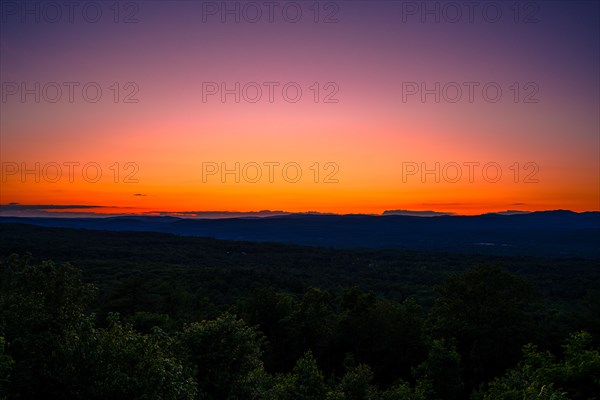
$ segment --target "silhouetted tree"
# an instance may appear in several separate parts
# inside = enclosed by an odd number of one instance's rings
[[[8,393],[8,387],[10,372],[13,362],[12,358],[5,353],[5,346],[6,346],[4,337],[0,336],[0,400],[5,400]]]
[[[241,320],[230,314],[224,314],[215,320],[198,322],[184,326],[183,330],[178,336],[178,340],[182,357],[186,358],[196,371],[195,377],[202,397],[208,399],[246,399],[251,398],[253,390],[253,376],[261,374],[262,366],[261,358],[264,339],[261,334]]]
[[[326,399],[327,395],[327,388],[325,383],[323,374],[319,368],[316,361],[311,352],[307,352],[304,356],[299,359],[296,364],[291,373],[278,376],[275,384],[270,393],[269,399],[276,400],[309,400]]]
[[[518,366],[492,382],[484,398],[486,400],[506,400],[518,398],[527,400],[544,399],[560,400],[564,399],[577,400],[587,400],[596,398],[600,392],[600,351],[590,348],[591,336],[584,332],[571,334],[564,348],[565,355],[563,360],[557,361],[553,355],[538,351],[536,346],[530,344],[524,347],[524,359]]]
[[[64,384],[56,373],[62,367],[59,351],[67,336],[76,330],[87,306],[93,297],[94,291],[93,286],[82,283],[79,270],[69,264],[57,265],[49,261],[36,264],[31,263],[31,256],[27,255],[22,257],[12,256],[0,264],[0,331],[9,345],[9,354],[15,362],[11,370],[10,391],[25,399],[33,398],[58,396],[62,393]]]
[[[336,338],[343,351],[353,354],[357,362],[366,364],[372,367],[378,382],[388,386],[400,377],[410,378],[411,367],[417,364],[424,356],[424,348],[422,338],[422,328],[423,324],[420,307],[412,300],[408,300],[400,304],[396,302],[378,299],[372,294],[363,293],[360,289],[353,288],[343,294],[342,299],[343,312],[340,317]]]
[[[506,272],[499,267],[481,266],[462,274],[449,278],[446,283],[436,289],[437,296],[429,321],[431,330],[434,336],[451,340],[455,338],[465,371],[465,380],[467,391],[498,375],[507,368],[516,364],[520,357],[520,350],[523,345],[534,339],[535,326],[529,313],[533,307],[535,295],[532,285],[525,279]]]
[[[413,370],[413,375],[417,381],[428,382],[435,398],[450,400],[460,399],[463,387],[462,376],[462,370],[460,356],[456,350],[454,345],[449,343],[443,339],[433,339],[430,344],[427,359]]]
[[[192,400],[196,398],[197,386],[192,370],[185,368],[173,350],[173,339],[156,327],[151,334],[145,335],[135,331],[131,325],[122,323],[116,314],[110,314],[108,320],[108,328],[97,329],[90,319],[82,321],[80,329],[67,338],[61,348],[63,364],[60,369],[61,379],[65,384],[60,399],[83,399],[98,400],[102,399],[125,400],[131,399],[142,400],[160,399],[167,400]]]

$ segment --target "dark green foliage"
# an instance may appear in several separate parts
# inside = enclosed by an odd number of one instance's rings
[[[290,317],[290,322],[287,329],[287,334],[291,341],[291,347],[292,355],[296,360],[308,349],[312,350],[317,359],[326,360],[331,360],[332,340],[333,334],[335,327],[337,315],[334,306],[335,297],[330,293],[319,289],[311,288],[304,295],[293,313]]]
[[[373,294],[366,294],[358,289],[354,288],[342,294],[342,311],[336,336],[343,352],[353,354],[357,362],[367,364],[373,367],[378,382],[387,385],[392,383],[400,377],[410,378],[410,368],[421,360],[424,355],[424,349],[422,331],[422,312],[420,308],[414,301],[409,299],[401,303],[376,298]]]
[[[72,399],[341,400],[572,399],[591,399],[599,392],[598,317],[600,270],[597,260],[556,260],[453,255],[382,250],[337,250],[281,245],[243,243],[145,233],[98,232],[13,226],[0,232],[0,400],[50,398]],[[35,249],[37,257],[55,257],[57,264],[39,258],[10,256],[13,251]],[[588,330],[570,337],[565,347],[559,345],[570,332]],[[499,262],[507,269],[476,265],[493,265]],[[62,261],[74,261],[80,270]]]
[[[327,388],[325,383],[323,374],[319,368],[312,354],[308,352],[298,360],[291,373],[278,376],[273,387],[270,391],[269,399],[276,400],[312,400],[325,399],[327,395]]]
[[[195,375],[202,398],[211,399],[249,399],[254,389],[253,375],[260,374],[263,365],[260,359],[262,352],[263,338],[261,334],[231,314],[225,314],[212,321],[204,321],[184,326],[183,330],[177,337],[181,353],[195,370]]]
[[[4,337],[0,336],[0,400],[4,400],[8,392],[8,389],[11,369],[14,362],[11,357],[5,354],[5,347],[6,345]]]
[[[592,339],[593,341],[595,337],[595,344],[600,347],[600,282],[597,283],[599,288],[589,291],[582,301],[582,308],[577,315],[578,321],[576,323],[579,329],[583,329],[589,332],[594,336]]]
[[[524,349],[524,359],[516,368],[509,371],[501,378],[494,380],[484,398],[485,400],[536,399],[542,399],[561,400],[565,399],[576,400],[590,400],[592,394],[598,395],[600,391],[600,352],[590,347],[591,339],[590,334],[583,332],[571,334],[564,348],[564,358],[558,362],[550,353],[540,351],[533,345],[527,345]]]
[[[368,365],[360,364],[346,373],[341,380],[340,386],[346,400],[371,400],[376,398],[376,389],[372,385],[372,381],[374,376],[373,373]]]
[[[535,338],[535,325],[532,319],[535,296],[534,290],[529,282],[522,278],[508,273],[497,267],[485,267],[476,268],[461,275],[452,277],[442,286],[437,288],[437,298],[430,317],[431,334],[450,340],[456,340],[457,348],[462,360],[466,374],[465,379],[469,389],[476,387],[479,383],[487,381],[500,374],[519,360],[522,346]]]
[[[434,301],[432,286],[443,283],[448,274],[463,272],[477,265],[499,264],[508,271],[530,279],[544,297],[565,312],[571,312],[588,292],[600,286],[600,274],[597,260],[579,259],[552,259],[525,257],[508,257],[391,250],[346,250],[274,244],[227,241],[144,232],[116,232],[37,227],[2,223],[0,227],[0,257],[34,251],[37,260],[51,259],[57,262],[70,262],[81,268],[84,281],[92,282],[100,289],[97,303],[98,313],[117,312],[124,316],[137,311],[158,313],[189,322],[214,318],[228,305],[260,288],[273,287],[277,291],[301,296],[308,288],[313,287],[338,293],[347,288],[356,286],[386,298],[401,301],[412,296],[426,310]]]
[[[426,383],[430,386],[432,395],[437,398],[442,398],[448,400],[460,399],[463,387],[462,375],[461,358],[454,345],[449,343],[443,339],[433,339],[430,344],[427,359],[414,369],[413,373],[417,381]]]
[[[72,337],[68,337],[62,347],[63,359],[60,378],[64,385],[60,399],[109,399],[120,400],[137,399],[141,400],[164,399],[182,399],[191,400],[196,398],[196,383],[190,371],[185,368],[172,350],[172,339],[158,329],[150,335],[144,335],[134,330],[131,325],[121,323],[116,315],[110,315],[107,329],[96,329],[91,321],[82,321],[82,326]]]
[[[12,257],[0,265],[0,331],[4,333],[10,345],[10,355],[15,361],[10,371],[9,392],[25,399],[52,398],[71,399],[191,399],[195,397],[196,384],[169,348],[169,337],[163,334],[143,335],[134,330],[131,326],[120,323],[116,316],[111,316],[106,329],[97,329],[92,318],[83,313],[94,291],[88,284],[81,283],[79,270],[67,264],[57,266],[50,262],[31,264],[28,257]]]
[[[429,387],[425,385],[418,385],[416,388],[412,389],[408,383],[402,382],[391,387],[381,394],[381,400],[428,400],[430,397],[430,393],[431,391]]]
[[[274,288],[257,288],[250,296],[239,301],[238,308],[241,317],[250,325],[258,327],[269,339],[265,346],[264,362],[271,371],[283,372],[289,370],[298,358],[292,353],[294,328],[292,324],[292,316],[297,306],[296,300],[288,294],[278,293]]]
[[[139,311],[127,317],[127,322],[131,324],[136,330],[141,332],[148,333],[152,331],[156,327],[160,328],[166,331],[172,330],[173,323],[171,319],[168,314],[157,314],[149,312]]]
[[[0,261],[0,332],[9,344],[9,355],[16,361],[11,371],[10,385],[25,398],[35,398],[41,387],[49,395],[62,393],[63,385],[57,373],[61,367],[61,347],[79,324],[85,309],[92,297],[93,289],[90,285],[81,283],[79,270],[68,264],[56,265],[50,261],[31,265],[29,256],[19,257],[14,256],[5,261]]]

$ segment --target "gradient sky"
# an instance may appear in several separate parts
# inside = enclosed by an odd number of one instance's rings
[[[467,214],[508,210],[571,209],[577,211],[600,211],[600,161],[599,2],[589,1],[503,2],[475,1],[472,19],[463,3],[386,1],[274,2],[273,22],[263,2],[143,1],[118,3],[118,16],[112,2],[81,2],[70,17],[64,2],[56,2],[63,16],[54,22],[55,11],[42,2],[28,2],[28,14],[21,14],[23,2],[2,1],[0,36],[2,95],[0,153],[2,165],[0,204],[17,203],[28,206],[26,213],[38,205],[73,205],[71,212],[148,213],[218,210],[223,211],[283,210],[294,212],[380,213],[386,210],[429,210]],[[253,103],[227,95],[223,103],[219,93],[202,98],[207,81],[231,88],[251,82],[277,82],[272,103],[265,85],[260,102]],[[431,88],[455,82],[464,89],[461,100],[451,103],[455,93],[452,83],[437,104],[433,96],[408,95],[404,90],[413,83]],[[102,96],[96,104],[85,100],[81,88],[90,81],[102,88]],[[285,100],[281,88],[290,81],[302,89],[302,98],[294,103]],[[498,102],[486,101],[481,88],[490,82],[503,90]],[[239,183],[233,174],[202,174],[212,167],[233,169],[239,162]],[[39,81],[41,102],[36,103],[33,93],[21,98],[21,85],[33,90]],[[51,81],[63,86],[62,96],[55,104],[49,101],[56,95]],[[72,103],[63,82],[77,82]],[[472,103],[463,82],[477,82]],[[240,22],[231,14],[221,15],[221,8],[240,9]],[[103,169],[96,183],[94,168],[81,172],[88,162]],[[137,87],[136,104],[122,101]],[[265,163],[277,163],[271,181]],[[257,3],[263,14],[256,22],[248,21],[254,17]],[[454,23],[455,5],[459,5],[462,17]],[[303,10],[298,22],[291,22],[297,9]],[[262,177],[255,182],[256,165],[261,166]],[[434,171],[438,162],[438,173],[421,174],[423,167]],[[335,90],[333,104],[322,101]],[[315,102],[314,82],[319,88],[319,102]],[[66,163],[74,163],[72,180]],[[103,14],[93,23],[97,6]],[[56,164],[61,166],[62,176],[56,177]],[[303,175],[293,182],[298,166]],[[248,97],[254,97],[255,89],[249,86]],[[115,88],[119,88],[118,102],[114,102]],[[22,175],[24,167],[34,172]],[[503,175],[495,179],[498,167]]]

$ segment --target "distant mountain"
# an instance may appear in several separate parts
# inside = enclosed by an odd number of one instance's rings
[[[189,218],[136,216],[97,218],[36,218],[0,217],[0,222],[21,223],[51,227],[62,227],[117,231],[145,231],[171,233],[180,235],[210,237],[221,239],[263,242],[276,242],[344,248],[389,248],[511,255],[600,258],[600,212],[577,213],[563,210],[552,211],[510,214],[487,214],[476,216],[453,216],[443,215],[430,218],[402,215],[353,215],[295,214],[256,218],[194,219]]]
[[[508,210],[506,211],[497,212],[488,214],[496,214],[507,215],[526,214],[531,213],[531,211],[512,210]]]
[[[455,215],[452,213],[448,213],[432,211],[421,211],[401,210],[387,210],[383,212],[383,215],[398,215],[415,216],[430,217],[434,216]]]

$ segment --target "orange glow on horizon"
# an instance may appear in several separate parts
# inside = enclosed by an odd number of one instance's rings
[[[140,24],[117,24],[107,19],[95,24],[22,24],[16,18],[0,26],[2,83],[0,204],[100,206],[96,208],[75,208],[71,211],[104,214],[171,212],[284,210],[289,212],[378,213],[393,209],[428,210],[469,215],[508,210],[532,211],[558,209],[600,212],[600,136],[597,4],[580,2],[569,11],[578,17],[567,21],[561,4],[544,4],[543,24],[517,24],[508,17],[496,23],[401,23],[399,2],[342,2],[338,23],[320,24],[308,19],[295,23],[222,23],[219,19],[199,23],[200,2],[141,2]],[[73,102],[64,90],[60,101],[52,101],[53,88],[34,90],[52,83],[77,82]],[[81,89],[91,83],[103,93],[98,101],[90,101]],[[448,99],[447,86],[461,88],[461,100]],[[503,95],[491,101],[484,88],[490,86]],[[473,101],[464,84],[476,82]],[[408,93],[406,87],[417,88],[421,93]]]

